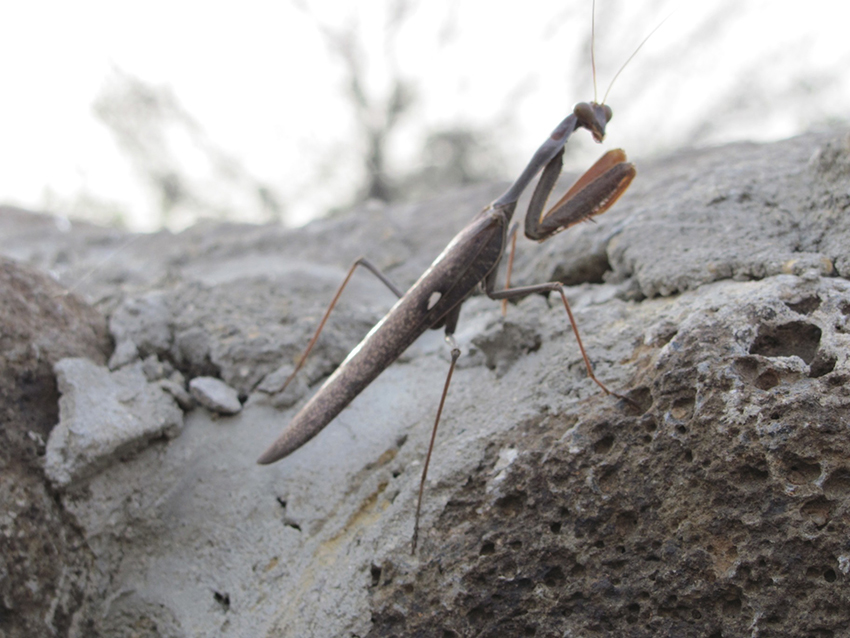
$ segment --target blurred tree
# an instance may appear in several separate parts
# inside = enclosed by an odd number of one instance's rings
[[[403,76],[398,64],[397,49],[406,25],[413,22],[420,4],[414,0],[388,0],[384,5],[380,59],[375,59],[374,47],[368,48],[363,22],[356,7],[333,26],[319,18],[318,7],[311,7],[306,0],[294,0],[294,4],[312,19],[325,40],[329,50],[343,68],[344,93],[351,109],[360,142],[363,177],[352,202],[341,205],[337,210],[369,200],[388,201],[431,197],[438,190],[500,178],[504,166],[492,137],[493,126],[471,127],[454,122],[424,129],[415,165],[403,167],[392,161],[390,149],[395,138],[418,102],[415,84]],[[433,37],[435,49],[450,43],[454,37],[456,15],[451,6],[447,6],[447,15]]]
[[[202,218],[234,218],[257,221],[282,220],[285,208],[272,188],[250,175],[236,158],[217,148],[211,143],[195,120],[181,105],[171,89],[166,86],[152,86],[115,68],[92,107],[96,115],[111,131],[120,149],[126,154],[136,171],[153,194],[159,214],[159,225],[183,227]]]
[[[417,200],[431,197],[444,190],[498,179],[504,172],[504,161],[489,131],[479,130],[471,126],[457,126],[432,130],[426,137],[422,151],[420,165],[400,179],[404,199]]]
[[[372,199],[387,202],[397,197],[397,188],[387,162],[387,147],[393,134],[416,100],[412,84],[402,77],[395,60],[395,41],[403,24],[410,16],[416,4],[413,0],[394,0],[388,4],[383,37],[383,55],[389,69],[389,76],[385,78],[386,90],[370,90],[366,76],[369,62],[358,17],[355,12],[340,26],[336,27],[320,21],[316,14],[306,2],[298,0],[294,4],[312,18],[325,39],[329,50],[343,66],[347,99],[353,108],[354,120],[363,144],[363,157],[364,179],[356,197],[356,203]]]

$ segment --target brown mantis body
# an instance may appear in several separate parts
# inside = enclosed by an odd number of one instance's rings
[[[595,376],[584,348],[562,284],[555,282],[495,290],[498,266],[513,231],[509,231],[510,222],[521,194],[538,173],[542,173],[531,199],[525,220],[525,236],[540,242],[571,226],[608,210],[628,187],[636,173],[634,166],[626,162],[625,153],[619,149],[608,152],[587,171],[549,211],[542,212],[561,171],[564,147],[571,134],[580,128],[587,129],[597,143],[602,141],[613,111],[603,103],[577,103],[572,113],[562,120],[538,149],[519,177],[503,195],[482,210],[460,231],[411,288],[403,294],[367,260],[359,259],[353,264],[298,364],[284,386],[288,384],[302,366],[347,282],[358,265],[365,266],[380,278],[400,299],[345,359],[258,460],[262,465],[275,462],[302,446],[326,426],[387,367],[428,329],[445,327],[446,338],[452,347],[452,360],[438,410],[420,485],[413,540],[415,550],[423,489],[437,428],[451,377],[460,351],[453,337],[462,303],[481,284],[486,294],[494,300],[505,300],[535,293],[559,292],[590,377],[607,394],[614,394]]]
[[[446,335],[453,347],[451,372],[460,353],[453,338],[462,303],[482,282],[486,294],[493,299],[507,299],[539,292],[556,291],[560,293],[591,377],[607,394],[611,392],[593,375],[561,283],[553,282],[495,291],[496,272],[508,241],[508,228],[520,194],[542,168],[543,173],[531,201],[525,223],[527,237],[541,241],[570,226],[607,210],[626,189],[635,175],[634,166],[625,162],[625,155],[621,150],[610,151],[591,168],[550,211],[543,215],[539,214],[560,173],[564,145],[572,132],[581,127],[589,129],[597,141],[602,141],[612,111],[604,105],[581,103],[555,129],[514,184],[501,197],[481,211],[448,245],[419,279],[398,301],[325,382],[257,462],[265,464],[279,460],[305,444],[327,425],[388,366],[428,329],[445,327]],[[294,377],[318,337],[317,332],[290,379]],[[374,272],[372,265],[359,259],[352,267],[344,285],[358,264],[365,265]],[[320,331],[341,292],[341,287],[321,323]]]

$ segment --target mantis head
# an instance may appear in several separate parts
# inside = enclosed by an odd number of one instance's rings
[[[580,102],[574,108],[574,114],[577,119],[577,127],[580,126],[589,130],[596,142],[602,142],[605,136],[606,125],[612,119],[612,109],[606,104]]]

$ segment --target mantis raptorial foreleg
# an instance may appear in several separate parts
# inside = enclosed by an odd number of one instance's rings
[[[626,163],[626,153],[619,148],[606,153],[578,179],[553,207],[544,213],[544,209],[562,168],[563,151],[555,156],[544,168],[530,201],[525,220],[525,234],[528,238],[541,242],[577,223],[587,221],[609,209],[627,189],[635,175],[634,165]],[[505,290],[511,289],[511,277],[516,246],[516,224],[511,229],[511,248],[507,265]],[[506,314],[507,297],[502,297],[502,315]]]

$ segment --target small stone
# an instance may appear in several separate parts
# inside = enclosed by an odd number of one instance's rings
[[[237,391],[219,379],[212,377],[196,377],[190,381],[189,387],[191,395],[199,404],[216,413],[230,415],[240,412],[242,408]]]

